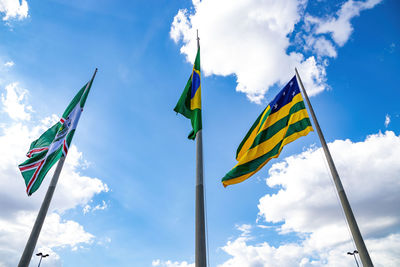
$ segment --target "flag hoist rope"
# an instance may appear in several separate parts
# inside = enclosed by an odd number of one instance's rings
[[[64,153],[60,158],[55,171],[44,199],[41,206],[35,222],[28,240],[20,260],[18,266],[19,267],[28,267],[32,257],[34,249],[35,249],[39,235],[43,225],[49,206],[57,184],[65,159]],[[90,82],[92,83],[97,72],[97,67]]]
[[[321,130],[313,109],[303,85],[303,84],[296,67],[295,69],[296,75],[301,87],[303,94],[308,106],[317,132],[327,160],[339,197],[340,201],[353,237],[355,243],[361,259],[362,263],[364,267],[372,267],[373,265],[367,249],[359,229],[355,218],[345,192],[339,176],[327,145],[325,139]]]

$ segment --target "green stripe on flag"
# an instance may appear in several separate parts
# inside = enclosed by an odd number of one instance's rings
[[[247,141],[250,136],[253,132],[254,131],[259,131],[256,128],[260,121],[265,111],[265,108],[263,111],[256,120],[255,122],[247,133],[245,137],[240,144],[237,150],[236,154],[236,158],[237,158],[243,146]],[[270,112],[270,109],[269,112],[263,117],[266,118],[267,118]],[[267,105],[266,110],[268,107]]]
[[[308,127],[311,126],[311,122],[309,118],[305,118],[295,123],[290,125],[285,136],[285,139],[293,134],[297,133],[304,130]]]
[[[302,136],[306,135],[313,130],[297,83],[296,77],[293,77],[289,83],[283,88],[258,117],[239,146],[236,153],[236,158],[238,162],[233,169],[226,174],[222,179],[223,186],[225,186],[241,182],[247,179],[259,170],[272,158],[277,158],[284,146]]]
[[[226,181],[250,173],[254,171],[262,164],[267,160],[277,154],[282,143],[282,139],[274,148],[262,156],[258,158],[244,164],[234,167],[222,180],[222,181]]]
[[[269,151],[265,154],[253,160],[241,165],[234,167],[221,181],[226,181],[250,173],[254,171],[262,164],[267,160],[268,160],[279,154],[279,153],[283,140],[281,140]],[[298,122],[289,126],[287,133],[284,137],[288,137],[291,135],[304,130],[311,125],[309,118],[305,118]]]
[[[267,141],[269,139],[277,133],[288,125],[288,122],[291,116],[295,113],[301,110],[305,109],[304,102],[298,102],[290,109],[289,114],[276,122],[258,134],[254,141],[253,145],[250,148],[250,149],[255,147],[263,142]]]

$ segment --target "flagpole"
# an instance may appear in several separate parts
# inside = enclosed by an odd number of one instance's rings
[[[17,267],[28,267],[31,259],[42,227],[55,189],[57,183],[66,157],[62,155],[59,161],[52,179],[44,199],[38,214],[36,220],[29,238],[19,263]]]
[[[196,135],[196,199],[195,206],[196,204],[195,215],[195,265],[197,267],[206,267],[206,249],[205,226],[204,198],[203,168],[203,156],[202,133],[201,128]],[[199,44],[198,29],[197,31],[197,46],[199,50]]]
[[[41,206],[35,222],[28,240],[20,260],[18,266],[19,267],[28,267],[32,257],[34,249],[35,249],[39,235],[41,231],[46,215],[56,187],[66,156],[63,153],[60,158],[53,176]],[[92,83],[97,72],[97,67],[90,82]]]
[[[321,143],[333,178],[336,188],[338,192],[339,198],[347,220],[350,229],[362,262],[364,267],[372,267],[373,265],[367,249],[359,229],[355,218],[345,192],[339,176],[324,137],[313,109],[303,85],[302,81],[296,67],[295,69],[296,75],[299,81],[302,90],[310,111],[312,117]]]

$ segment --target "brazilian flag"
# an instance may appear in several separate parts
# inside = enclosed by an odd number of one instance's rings
[[[311,131],[313,131],[296,78],[296,75],[290,81],[269,104],[259,116],[237,149],[236,159],[238,162],[234,168],[223,177],[222,182],[225,187],[229,185],[239,183],[249,178],[258,171],[273,158],[277,158],[284,146],[302,136],[306,135]]]
[[[192,128],[193,128],[188,137],[190,139],[194,140],[198,131],[202,129],[201,110],[201,95],[200,72],[200,47],[198,49],[196,57],[192,72],[183,92],[174,110],[176,112],[181,114],[187,118],[191,120]]]

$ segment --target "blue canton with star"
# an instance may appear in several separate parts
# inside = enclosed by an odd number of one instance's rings
[[[300,90],[297,81],[297,80],[295,75],[289,82],[268,105],[271,107],[271,111],[270,115],[280,110],[282,107],[291,102],[294,96],[300,93]]]

